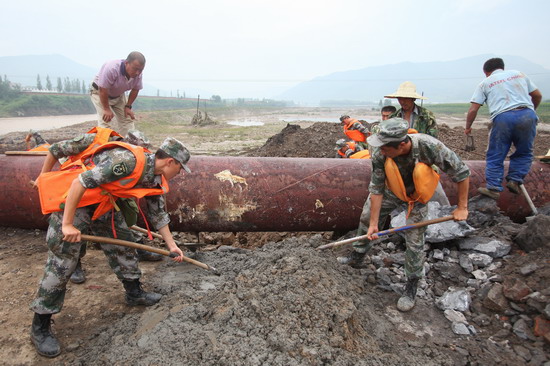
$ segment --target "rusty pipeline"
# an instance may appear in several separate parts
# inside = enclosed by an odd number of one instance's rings
[[[170,191],[167,196],[167,206],[171,219],[171,230],[193,232],[225,231],[229,232],[248,231],[316,231],[351,230],[356,229],[363,204],[368,195],[371,168],[370,160],[361,159],[270,158],[193,156],[189,163],[192,173],[179,176],[170,181]],[[0,183],[3,196],[0,206],[0,226],[43,229],[47,227],[46,217],[41,214],[38,193],[27,183],[39,176],[44,156],[14,156],[0,155]],[[535,205],[539,207],[550,202],[550,167],[546,164],[535,161],[524,183]],[[515,195],[505,191],[498,202],[503,212],[517,221],[532,213],[523,195]],[[485,161],[466,161],[471,170],[470,197],[476,194],[477,187],[484,185]],[[452,204],[456,204],[457,196],[456,185],[442,173],[442,184]]]

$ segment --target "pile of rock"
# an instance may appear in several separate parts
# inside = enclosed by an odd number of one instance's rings
[[[511,222],[509,218],[500,214],[494,200],[475,196],[470,202],[470,217],[467,224],[460,225],[454,221],[429,226],[426,233],[426,250],[425,277],[419,284],[418,297],[423,301],[434,303],[451,323],[451,329],[455,334],[474,338],[483,332],[483,339],[488,339],[513,352],[523,360],[539,364],[547,359],[544,352],[545,342],[550,345],[550,292],[547,248],[550,244],[550,216],[540,215],[522,225]],[[365,268],[361,269],[368,282],[380,288],[401,294],[405,286],[404,261],[404,240],[397,235],[378,242],[365,260]],[[440,208],[438,203],[430,203],[428,219],[449,215],[453,207]],[[392,219],[392,227],[404,225],[404,212]]]

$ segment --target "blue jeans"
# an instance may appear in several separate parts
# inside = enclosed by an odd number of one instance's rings
[[[510,157],[508,173],[505,180],[523,183],[524,178],[528,173],[532,164],[533,154],[533,146],[538,118],[535,112],[532,109],[526,108],[524,109],[507,111],[496,116],[492,123],[489,139],[489,143],[486,156],[486,185],[488,189],[499,191],[503,191],[502,183],[504,174],[504,161],[513,143],[516,150]]]

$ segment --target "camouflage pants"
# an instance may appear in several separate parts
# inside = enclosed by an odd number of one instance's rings
[[[47,234],[48,256],[43,275],[36,297],[31,306],[31,310],[40,314],[54,314],[60,312],[63,305],[67,283],[79,260],[81,249],[85,242],[72,243],[63,241],[62,224],[62,218],[63,212],[53,212],[50,217]],[[108,244],[100,244],[112,270],[120,280],[128,280],[139,279],[141,275],[135,249]],[[113,237],[111,217],[110,212],[92,222],[91,218],[96,206],[81,207],[76,210],[74,222],[74,226],[84,234],[89,233],[93,235],[108,237]],[[134,237],[124,220],[122,213],[114,212],[114,224],[118,239],[133,241]]]
[[[422,278],[424,273],[423,268],[425,260],[424,246],[426,226],[422,228],[414,229],[403,231],[406,243],[405,262],[405,273],[408,278]],[[386,220],[393,210],[400,208],[407,210],[407,204],[399,199],[391,191],[387,190],[384,193],[379,218],[379,230],[382,230]],[[371,198],[370,193],[364,205],[360,220],[357,236],[364,235],[368,230],[370,220]],[[422,221],[426,219],[428,212],[427,206],[420,203],[416,203],[405,223],[408,225]],[[353,242],[354,250],[360,253],[366,253],[372,246],[372,242],[367,239]]]

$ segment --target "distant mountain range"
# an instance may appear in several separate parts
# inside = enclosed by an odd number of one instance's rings
[[[322,101],[339,101],[346,100],[376,103],[386,95],[395,92],[401,82],[410,81],[415,83],[419,94],[423,92],[428,99],[427,103],[456,102],[468,102],[477,84],[483,79],[482,66],[487,59],[498,56],[486,54],[451,61],[415,63],[406,62],[347,71],[337,72],[301,83],[274,97],[279,100],[288,100],[307,105],[318,105]],[[44,86],[47,74],[55,88],[58,77],[83,80],[87,83],[91,82],[98,70],[80,64],[62,55],[0,56],[0,76],[7,75],[9,80],[25,86],[35,86],[38,73]],[[543,98],[547,99],[550,92],[550,70],[519,56],[502,56],[508,69],[520,70],[528,75],[542,92]],[[157,95],[157,88],[146,83],[141,95]],[[202,95],[211,95],[204,91],[194,90],[189,95],[196,91]],[[161,90],[161,95],[169,95],[170,91],[166,94]]]
[[[437,62],[413,63],[409,62],[365,68],[356,70],[337,72],[301,83],[276,97],[276,99],[291,100],[299,103],[315,105],[324,100],[350,100],[372,102],[376,103],[385,95],[390,94],[397,90],[399,84],[405,81],[411,81],[416,84],[418,94],[423,93],[428,98],[427,102],[469,102],[475,88],[485,77],[482,71],[483,63],[488,59],[494,57],[502,57],[507,69],[513,69],[518,70],[528,75],[541,91],[546,100],[550,91],[550,70],[521,57],[515,56],[499,56],[486,54],[451,61]]]

